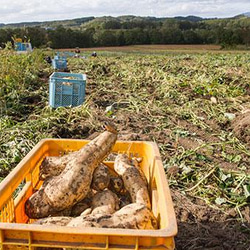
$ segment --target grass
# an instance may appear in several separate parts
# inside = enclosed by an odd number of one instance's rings
[[[250,109],[249,95],[250,63],[250,55],[245,53],[192,53],[188,51],[184,53],[174,53],[165,51],[164,54],[154,53],[115,53],[105,57],[105,52],[96,58],[68,58],[69,70],[75,73],[86,73],[88,78],[86,92],[86,100],[83,106],[72,108],[64,108],[52,109],[48,106],[48,76],[53,70],[43,61],[44,53],[40,51],[27,55],[17,55],[10,50],[1,51],[0,70],[1,104],[0,133],[0,177],[5,177],[31,149],[40,139],[50,137],[85,138],[94,132],[99,131],[103,121],[109,119],[116,123],[120,132],[121,139],[152,140],[158,143],[171,189],[178,190],[186,195],[204,200],[208,205],[216,208],[226,213],[233,208],[237,212],[238,219],[245,220],[242,211],[250,202],[250,154],[249,145],[237,138],[232,131],[233,120],[228,119],[227,113],[237,116],[243,110]]]

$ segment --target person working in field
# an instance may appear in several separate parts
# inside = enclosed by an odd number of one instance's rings
[[[97,53],[94,51],[91,55],[91,56],[96,57],[97,57]]]

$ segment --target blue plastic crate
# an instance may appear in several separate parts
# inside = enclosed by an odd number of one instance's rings
[[[62,52],[57,52],[56,55],[57,56],[60,58],[65,58],[66,60],[67,57],[71,57],[75,56],[75,53],[74,52],[64,51]]]
[[[81,105],[84,101],[85,97],[86,75],[84,74],[67,73],[61,72],[55,72],[50,76],[49,83],[49,105],[54,108],[56,108],[62,106],[77,106]]]
[[[67,62],[66,58],[55,56],[53,60],[52,58],[52,65],[54,69],[60,69],[62,70],[67,69]]]
[[[25,42],[26,43],[20,42],[16,42],[15,45],[15,50],[21,52],[25,52],[32,51],[32,47],[31,43]]]

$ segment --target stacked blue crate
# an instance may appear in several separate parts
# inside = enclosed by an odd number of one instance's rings
[[[55,69],[59,70],[63,70],[67,69],[67,62],[66,57],[62,56],[55,55],[53,59],[52,60],[52,67]]]

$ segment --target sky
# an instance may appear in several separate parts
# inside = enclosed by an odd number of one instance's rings
[[[0,0],[0,23],[10,23],[36,21],[45,21],[71,19],[76,18],[92,16],[98,17],[101,16],[114,16],[129,15],[146,16],[165,17],[184,16],[193,15],[203,17],[216,17],[220,18],[227,17],[231,17],[246,12],[250,12],[250,0],[197,0],[114,0]]]

